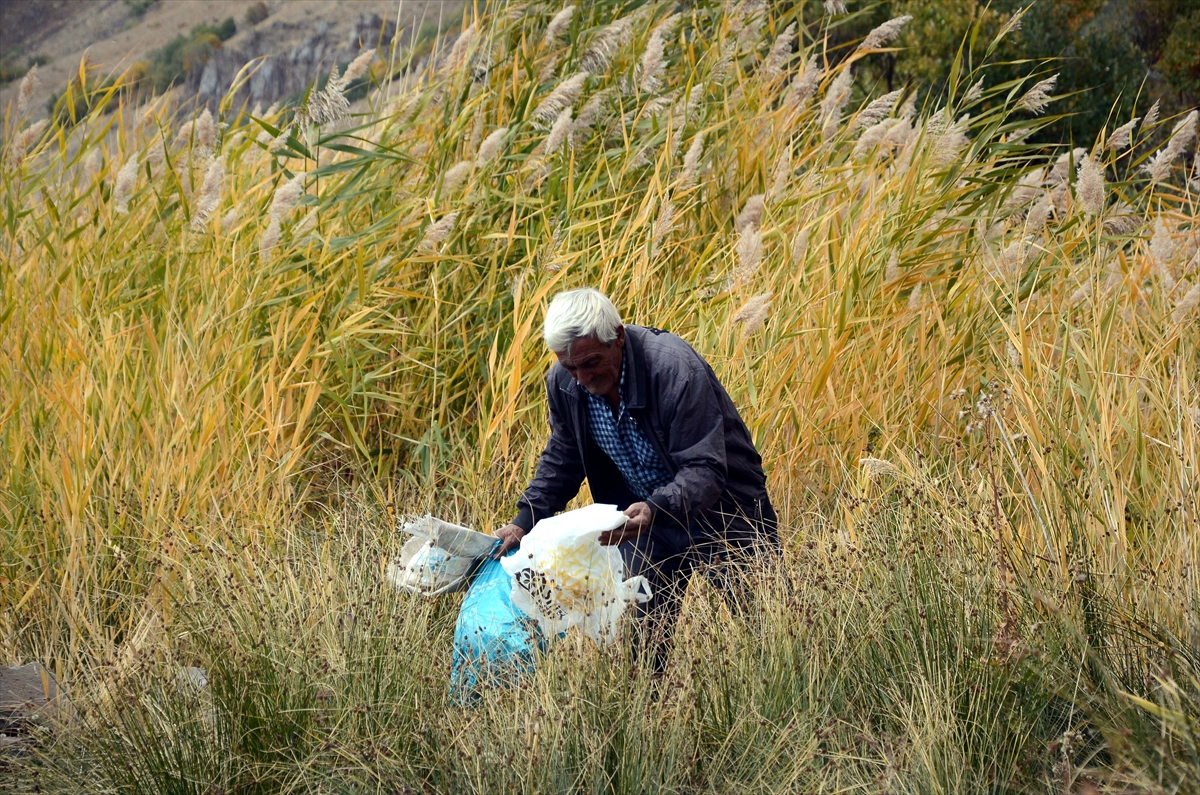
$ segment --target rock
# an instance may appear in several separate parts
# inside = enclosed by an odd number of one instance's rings
[[[390,21],[385,22],[377,13],[365,13],[360,15],[352,27],[348,43],[348,51],[357,52],[362,49],[378,47],[385,47],[389,45],[395,33],[395,23]]]
[[[53,675],[36,662],[20,666],[0,666],[0,723],[14,723],[23,718],[34,718],[42,716],[65,717],[75,712],[69,700],[59,687]]]
[[[176,669],[176,681],[180,690],[199,691],[208,686],[208,679],[206,669],[194,666],[181,667]]]

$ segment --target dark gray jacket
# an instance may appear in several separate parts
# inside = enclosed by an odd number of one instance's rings
[[[684,527],[693,539],[709,536],[730,526],[729,517],[737,515],[761,522],[765,514],[774,517],[767,496],[762,462],[744,422],[710,366],[687,342],[670,332],[627,324],[623,355],[628,357],[624,394],[627,410],[675,477],[646,500],[654,514],[654,526]],[[518,502],[519,511],[513,522],[527,531],[539,519],[559,513],[576,494],[586,476],[594,502],[615,504],[622,509],[637,501],[614,464],[591,437],[586,417],[586,392],[557,362],[546,377],[552,432],[529,487]]]

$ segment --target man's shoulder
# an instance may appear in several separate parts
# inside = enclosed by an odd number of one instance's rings
[[[706,363],[702,356],[683,338],[671,332],[652,327],[626,325],[626,333],[636,338],[647,366],[651,369],[661,368],[691,370],[704,367]]]

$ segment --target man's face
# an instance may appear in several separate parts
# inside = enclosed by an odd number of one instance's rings
[[[594,337],[581,338],[574,341],[565,352],[555,352],[558,361],[574,379],[592,394],[599,396],[609,394],[619,386],[622,353],[625,336],[623,327],[618,326],[616,339],[609,345],[603,344]]]

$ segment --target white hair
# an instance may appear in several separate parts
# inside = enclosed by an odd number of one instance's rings
[[[575,340],[593,336],[603,345],[611,345],[616,338],[618,329],[622,324],[618,311],[609,298],[597,290],[590,288],[581,288],[560,293],[553,298],[547,310],[544,326],[544,339],[551,350],[558,353],[566,353]]]

